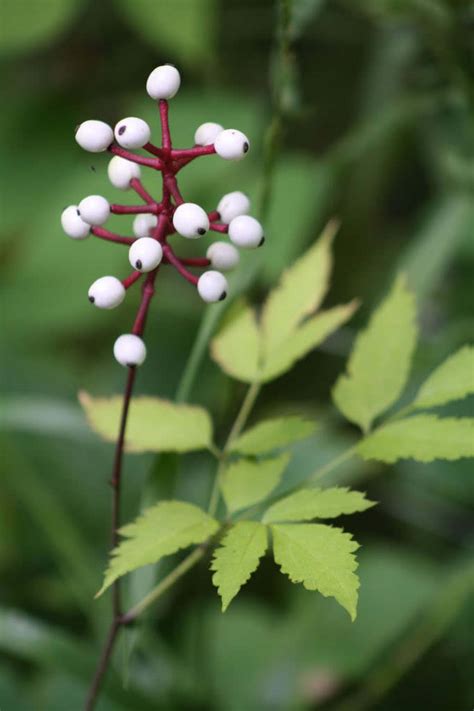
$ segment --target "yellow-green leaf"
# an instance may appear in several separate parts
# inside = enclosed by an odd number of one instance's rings
[[[202,407],[178,404],[158,398],[141,396],[132,399],[130,406],[125,445],[129,452],[157,452],[166,451],[183,452],[208,448],[212,441],[212,423],[208,412]],[[80,392],[79,399],[92,429],[106,441],[115,442],[117,437],[122,409],[122,396],[115,396],[107,398],[95,398],[84,392]]]
[[[334,402],[347,419],[359,425],[365,432],[369,430],[374,419],[390,407],[399,397],[407,380],[417,336],[415,300],[413,294],[408,290],[404,276],[400,276],[396,281],[389,295],[373,315],[366,330],[358,335],[347,365],[347,374],[340,376],[333,391]]]
[[[341,529],[321,524],[279,524],[272,525],[274,557],[281,570],[293,583],[302,583],[306,589],[318,591],[326,597],[334,597],[349,613],[353,621],[356,616],[359,580],[355,572],[358,562],[353,554],[359,547],[352,537]]]
[[[460,399],[474,393],[474,346],[465,346],[452,355],[433,372],[421,387],[411,407],[415,409],[423,409],[443,405],[449,402]]]
[[[332,267],[331,245],[337,228],[337,223],[333,221],[328,224],[319,240],[289,269],[284,273],[279,285],[270,294],[265,304],[262,317],[263,337],[263,353],[268,357],[272,355],[282,342],[286,341],[304,317],[314,312],[321,303],[327,291]]]
[[[211,344],[211,353],[213,358],[227,374],[243,382],[252,383],[258,381],[259,377],[260,337],[254,311],[250,307],[245,307],[230,323],[226,324],[219,334],[214,338]]]
[[[348,304],[335,307],[319,314],[307,321],[288,337],[273,353],[269,354],[263,365],[261,377],[262,381],[268,381],[277,377],[291,368],[297,360],[303,357],[313,349],[325,341],[328,336],[330,335],[351,318],[358,305],[357,300]]]
[[[201,509],[187,502],[175,501],[163,501],[145,511],[132,523],[120,528],[120,534],[126,539],[113,550],[102,588],[97,595],[101,594],[118,578],[131,571],[148,564],[156,563],[164,556],[172,554],[191,545],[204,542],[218,530],[219,524]]]
[[[334,518],[344,514],[350,514],[363,511],[375,505],[375,502],[368,500],[362,492],[352,491],[345,487],[332,487],[325,489],[302,489],[278,501],[267,510],[263,518],[264,523],[299,521],[307,521],[318,518]]]
[[[243,459],[231,464],[225,469],[220,482],[221,489],[227,508],[230,513],[253,505],[265,499],[279,483],[290,458],[289,453],[278,457],[256,462]]]
[[[316,424],[299,416],[288,416],[286,417],[274,418],[263,421],[246,431],[232,443],[231,451],[235,451],[245,455],[257,455],[287,446],[297,441],[305,438],[311,435],[316,429]]]
[[[242,521],[235,524],[222,539],[220,547],[215,550],[211,568],[214,572],[212,579],[213,583],[217,588],[222,601],[222,610],[225,611],[232,599],[236,596],[240,589],[249,579],[258,566],[261,558],[265,553],[267,548],[267,529],[262,523],[251,521]]]
[[[374,459],[389,463],[395,462],[399,459],[413,459],[424,462],[429,462],[435,459],[455,460],[464,457],[474,457],[474,418],[439,418],[433,415],[417,415],[403,420],[390,423],[375,431],[360,442],[358,446],[358,452],[366,459]]]

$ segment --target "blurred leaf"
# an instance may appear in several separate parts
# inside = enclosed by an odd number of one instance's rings
[[[211,344],[211,353],[213,358],[227,374],[245,382],[252,383],[258,379],[260,349],[258,328],[253,310],[246,306],[239,315],[221,330],[213,340]]]
[[[207,411],[200,407],[187,405],[179,405],[162,399],[143,396],[133,398],[130,405],[126,439],[126,450],[132,452],[153,452],[168,451],[183,452],[208,448],[212,441],[212,423]],[[115,442],[118,434],[123,401],[122,395],[109,398],[95,398],[84,392],[80,392],[79,399],[92,429],[106,441]]]
[[[82,441],[90,439],[90,433],[84,422],[81,411],[77,406],[66,401],[37,397],[32,394],[27,396],[19,396],[4,398],[0,401],[0,424],[4,429],[20,430],[52,435],[56,437],[65,436]]]
[[[302,583],[307,590],[317,590],[324,596],[334,597],[349,613],[353,621],[356,615],[359,581],[355,572],[358,562],[353,554],[359,547],[350,534],[345,533],[340,529],[320,524],[279,524],[271,526],[275,561],[280,566],[282,573],[286,574],[293,583]]]
[[[417,335],[415,304],[413,295],[407,288],[405,279],[400,276],[395,282],[389,295],[373,314],[366,330],[358,334],[347,365],[348,374],[340,376],[333,390],[333,398],[336,405],[346,418],[359,425],[365,431],[369,430],[374,418],[382,413],[399,398],[407,379]]]
[[[330,335],[351,318],[358,306],[358,301],[353,301],[346,305],[338,306],[323,312],[306,321],[270,354],[262,367],[261,380],[265,382],[273,379],[286,372],[294,365],[296,361],[302,358],[315,348],[323,343]]]
[[[277,457],[256,462],[243,459],[231,464],[225,469],[220,482],[221,490],[229,513],[251,506],[265,499],[278,484],[291,457],[288,453]]]
[[[120,529],[120,534],[127,539],[112,551],[110,563],[105,575],[104,583],[97,596],[102,594],[116,579],[129,572],[145,565],[158,562],[162,557],[174,553],[183,548],[204,542],[218,530],[218,523],[201,509],[187,502],[173,501],[164,501],[148,509],[133,522]]]
[[[267,546],[267,531],[265,526],[259,522],[249,521],[240,521],[231,528],[222,540],[220,546],[214,552],[211,570],[215,571],[211,581],[218,588],[218,592],[222,599],[222,611],[225,611],[232,600],[258,567],[260,559],[265,553]]]
[[[82,4],[82,0],[22,0],[2,0],[1,8],[2,31],[0,35],[0,54],[23,51],[29,51],[47,43],[51,41],[66,28],[74,17]]]
[[[323,8],[327,0],[292,0],[291,5],[291,20],[289,29],[292,40],[296,39],[303,33],[307,26],[313,19]]]
[[[304,489],[296,492],[283,499],[279,500],[266,511],[262,520],[266,523],[294,521],[307,521],[318,518],[334,518],[344,514],[350,514],[363,511],[374,506],[375,502],[368,500],[362,492],[352,491],[345,487],[334,487],[325,489]]]
[[[300,416],[290,416],[286,417],[276,418],[262,421],[253,427],[247,430],[232,443],[231,451],[235,451],[245,455],[257,455],[277,449],[282,448],[299,440],[304,439],[314,432],[316,428],[316,424]]]
[[[452,355],[433,372],[423,384],[410,408],[421,409],[443,405],[454,400],[462,399],[474,393],[474,346],[465,346]]]
[[[429,462],[435,459],[455,460],[464,457],[474,457],[474,418],[439,418],[434,415],[418,415],[387,424],[363,439],[357,447],[358,452],[365,458],[391,463],[401,459],[411,458],[423,462]]]
[[[172,58],[176,55],[180,60],[191,66],[195,63],[201,63],[212,57],[215,46],[216,24],[216,0],[114,0],[131,25],[141,34],[146,41],[163,52],[169,52]]]
[[[321,303],[328,289],[332,265],[331,247],[337,227],[336,222],[330,222],[320,238],[293,266],[284,273],[278,286],[271,291],[265,303],[262,314],[263,354],[267,358],[293,333],[304,318],[315,311]]]

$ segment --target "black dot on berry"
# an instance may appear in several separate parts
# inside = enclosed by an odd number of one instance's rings
[[[206,232],[207,231],[203,228],[198,228],[197,232],[198,232],[199,235],[204,235]]]
[[[91,304],[92,302],[92,305],[95,301],[95,297],[91,295],[91,296],[88,297],[88,298]]]
[[[79,209],[76,209],[76,213],[80,218],[81,214]]]
[[[243,147],[243,152],[246,153],[248,152],[249,148],[249,144],[248,142],[244,142]]]
[[[134,368],[136,365],[136,364],[132,362],[128,362],[127,364],[126,362],[126,366],[130,368]]]
[[[141,260],[137,260],[135,264],[137,270],[139,270],[141,269],[143,265]]]
[[[123,125],[119,127],[118,131],[118,135],[123,135],[123,134],[126,130],[126,125]]]
[[[261,247],[265,242],[265,236],[262,236],[262,237],[258,245],[258,247]]]
[[[223,301],[226,297],[227,296],[227,292],[224,291],[219,298],[219,301]]]

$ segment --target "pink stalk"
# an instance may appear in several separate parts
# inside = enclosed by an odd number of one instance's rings
[[[173,160],[178,161],[197,158],[201,156],[215,154],[216,152],[214,145],[207,146],[196,146],[192,148],[188,149],[179,149],[171,150],[171,156]]]
[[[138,178],[131,178],[130,185],[135,191],[145,202],[150,203],[155,203],[154,199],[146,190]]]
[[[168,115],[168,102],[162,98],[159,102],[159,109],[162,132],[162,141],[163,151],[166,151],[167,155],[171,150],[172,146],[169,126]]]
[[[112,153],[132,162],[138,163],[138,164],[150,167],[156,170],[162,170],[163,164],[161,160],[157,158],[149,158],[136,154],[130,152],[114,144],[113,144],[107,149]]]
[[[224,224],[222,224],[210,223],[210,225],[209,229],[216,232],[223,233],[227,233],[228,231],[228,225]]]
[[[157,203],[141,205],[136,206],[128,205],[111,204],[110,209],[113,214],[135,214],[152,213],[156,213]]]
[[[174,253],[170,246],[167,244],[163,246],[163,251],[164,255],[169,263],[177,270],[179,274],[189,282],[196,286],[198,282],[198,277],[197,277],[186,269],[181,261]]]
[[[130,245],[135,241],[135,238],[121,236],[114,233],[102,227],[96,226],[92,226],[90,232],[96,236],[102,239],[116,243]]]
[[[125,289],[127,289],[131,286],[143,276],[142,272],[138,271],[133,271],[129,276],[122,280],[122,283]]]

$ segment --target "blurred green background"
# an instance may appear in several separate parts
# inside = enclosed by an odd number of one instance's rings
[[[359,296],[364,304],[351,325],[263,391],[254,417],[302,410],[323,423],[314,438],[298,446],[285,485],[294,484],[346,446],[356,432],[341,422],[330,404],[330,388],[345,362],[355,330],[364,323],[398,269],[404,268],[419,298],[421,334],[411,387],[473,334],[472,285],[474,254],[474,4],[466,0],[159,0],[0,0],[0,52],[4,90],[0,116],[1,134],[2,472],[0,487],[0,707],[2,711],[79,710],[109,619],[109,600],[94,601],[108,546],[111,447],[98,442],[86,426],[75,396],[81,387],[96,395],[121,392],[125,375],[110,355],[114,339],[131,325],[139,294],[132,292],[119,310],[107,313],[91,309],[86,297],[88,284],[103,274],[127,275],[126,255],[121,248],[95,241],[73,243],[62,234],[58,217],[64,207],[94,192],[121,201],[106,179],[107,156],[82,153],[74,141],[73,127],[89,117],[114,123],[125,115],[142,115],[158,131],[156,109],[145,93],[145,80],[153,67],[168,60],[180,66],[184,83],[170,110],[175,145],[190,146],[196,126],[208,119],[244,130],[252,140],[252,155],[239,165],[203,158],[183,173],[183,194],[211,210],[222,193],[243,188],[264,220],[269,240],[248,295],[256,304],[285,267],[313,241],[326,220],[336,214],[341,220],[331,304]],[[98,708],[102,711],[173,709],[259,710],[468,709],[473,703],[474,621],[464,574],[472,557],[472,462],[383,465],[345,464],[329,479],[362,487],[381,505],[347,523],[360,542],[361,609],[354,625],[335,602],[290,585],[267,560],[227,613],[223,616],[205,564],[179,584],[139,627],[124,634]],[[205,308],[187,284],[169,273],[160,278],[146,338],[151,356],[140,373],[137,392],[173,397]],[[181,460],[164,459],[154,475],[157,492],[205,502],[213,466],[205,455]],[[222,436],[235,414],[244,387],[225,378],[206,355],[189,398],[212,409]],[[124,519],[134,517],[153,457],[137,456],[126,459]],[[450,414],[472,414],[472,398],[449,408]],[[156,176],[143,178],[149,190],[158,189]]]

